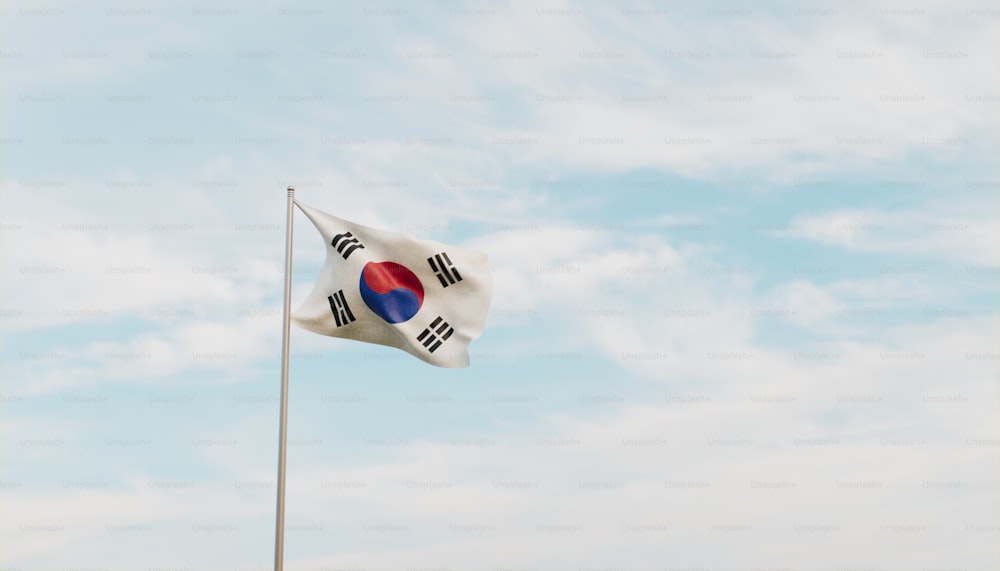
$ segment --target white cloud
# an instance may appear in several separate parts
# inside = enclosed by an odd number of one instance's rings
[[[802,213],[791,220],[790,230],[779,234],[837,246],[856,251],[907,255],[916,258],[936,258],[975,266],[996,267],[1000,262],[1000,249],[995,238],[1000,228],[1000,219],[991,200],[953,204],[935,203],[919,209],[892,210],[878,209],[846,209],[811,215]],[[905,266],[908,262],[886,263],[890,272],[899,264]],[[921,272],[920,266],[913,266]]]
[[[641,568],[666,556],[722,566],[764,566],[780,564],[808,568],[820,557],[827,566],[945,564],[992,565],[989,533],[971,533],[968,527],[996,525],[995,514],[983,507],[996,501],[992,402],[996,396],[991,362],[965,359],[961,353],[971,339],[991,330],[988,320],[968,320],[942,329],[940,325],[898,335],[892,351],[901,354],[925,353],[928,358],[911,363],[883,359],[879,348],[841,349],[841,356],[824,365],[801,361],[770,369],[771,383],[748,378],[752,371],[734,372],[726,391],[694,405],[631,404],[599,417],[551,417],[536,425],[485,437],[487,445],[466,448],[443,442],[418,442],[387,460],[361,468],[314,465],[298,471],[289,522],[326,521],[355,548],[335,555],[295,558],[302,565],[434,565],[479,568],[483,551],[491,554],[491,564],[567,567],[594,563]],[[876,536],[895,546],[893,550],[866,548],[859,538]],[[321,490],[320,482],[362,482],[354,489]],[[729,549],[713,556],[704,550],[715,541],[725,541]],[[339,513],[333,506],[347,504],[358,509]],[[781,549],[793,539],[802,551]],[[959,556],[954,541],[965,546]]]
[[[3,558],[4,566],[29,564],[33,567],[44,568],[61,565],[66,553],[74,553],[74,564],[82,567],[98,565],[113,569],[132,569],[152,566],[187,565],[192,561],[191,555],[195,550],[205,556],[199,560],[205,565],[215,565],[223,554],[216,551],[222,537],[228,545],[242,545],[236,554],[228,548],[228,561],[250,565],[254,556],[266,557],[266,547],[262,540],[272,534],[245,526],[247,519],[263,517],[268,510],[263,503],[250,501],[231,486],[206,487],[202,481],[135,478],[125,489],[111,489],[101,485],[101,480],[63,480],[70,487],[58,493],[37,494],[15,491],[4,494],[5,515],[2,528],[6,546]],[[177,550],[171,541],[183,541],[188,547],[183,550]],[[174,538],[166,544],[163,537]]]
[[[534,94],[564,98],[527,105],[531,128],[514,125],[506,132],[538,141],[511,151],[534,161],[616,171],[652,167],[701,178],[749,169],[758,170],[772,182],[788,182],[804,175],[841,169],[846,165],[893,161],[923,150],[949,153],[955,141],[986,151],[978,134],[996,115],[969,104],[967,95],[994,93],[995,75],[979,73],[987,64],[979,45],[996,43],[996,32],[983,20],[970,19],[936,33],[936,42],[928,42],[923,29],[874,25],[868,15],[842,9],[838,18],[797,18],[793,26],[755,11],[722,33],[698,18],[635,18],[615,8],[590,8],[574,18],[543,18],[522,5],[480,22],[464,23],[458,35],[468,47],[459,63],[477,71],[473,78],[480,86],[517,86]],[[494,58],[484,70],[482,57],[497,50],[521,50],[535,55],[526,59]],[[933,57],[938,51],[959,54],[956,59]],[[947,71],[950,81],[939,81]]]

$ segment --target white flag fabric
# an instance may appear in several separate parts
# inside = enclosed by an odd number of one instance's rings
[[[485,253],[362,226],[310,207],[296,200],[296,204],[317,227],[327,245],[326,260],[312,291],[302,305],[292,313],[291,319],[298,326],[315,333],[396,347],[434,365],[444,367],[465,367],[469,365],[468,343],[481,335],[487,314],[492,290],[492,282]]]

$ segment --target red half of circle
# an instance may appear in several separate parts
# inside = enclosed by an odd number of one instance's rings
[[[414,273],[403,265],[393,262],[369,262],[364,269],[364,279],[368,286],[377,293],[387,293],[397,288],[404,288],[413,291],[417,296],[421,304],[424,297],[424,291],[421,283]]]

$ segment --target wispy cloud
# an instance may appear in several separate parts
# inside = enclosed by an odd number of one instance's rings
[[[1000,220],[988,200],[963,204],[930,204],[923,208],[895,209],[847,209],[817,214],[805,214],[794,217],[783,235],[810,240],[857,251],[905,255],[909,260],[932,259],[955,261],[977,267],[996,267],[1000,262],[1000,251],[994,238],[1000,228]],[[893,261],[891,265],[908,262]]]

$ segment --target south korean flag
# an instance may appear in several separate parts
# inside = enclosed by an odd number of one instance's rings
[[[302,305],[292,313],[291,320],[298,326],[315,333],[396,347],[434,365],[444,367],[465,367],[469,366],[468,343],[481,335],[487,314],[492,290],[492,282],[485,254],[428,240],[417,240],[401,234],[379,230],[352,223],[303,204],[296,200],[296,204],[317,227],[327,246],[326,260],[312,291]]]

